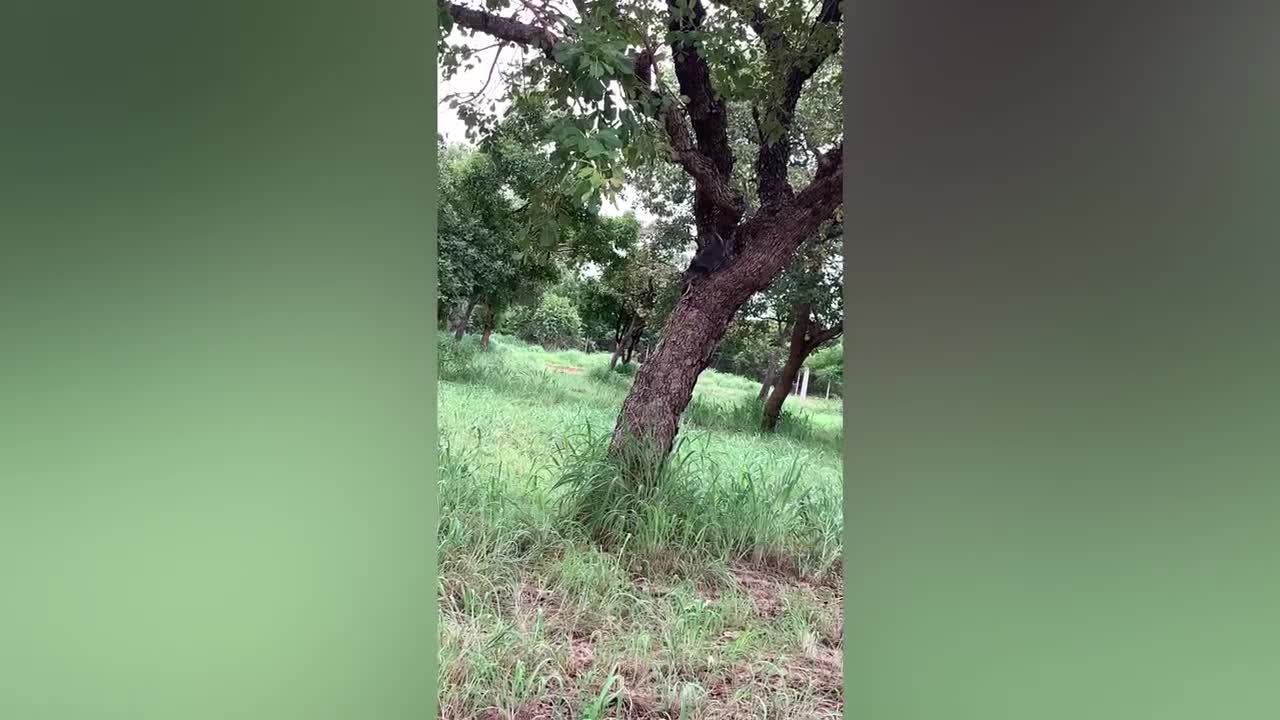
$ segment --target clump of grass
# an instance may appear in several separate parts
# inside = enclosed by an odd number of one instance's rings
[[[616,458],[606,454],[608,436],[588,430],[568,436],[556,448],[553,463],[560,495],[561,520],[602,544],[640,561],[649,570],[704,564],[710,559],[732,559],[785,566],[800,573],[826,578],[840,556],[842,517],[839,496],[828,489],[805,482],[804,466],[797,459],[779,472],[758,466],[724,468],[706,447],[681,441],[666,459],[655,463],[652,454],[638,446]]]
[[[631,376],[625,373],[619,372],[618,368],[625,367],[619,364],[613,371],[609,369],[607,364],[593,364],[591,368],[588,372],[588,377],[593,381],[608,387],[622,389],[630,388],[631,380]]]
[[[745,397],[736,402],[727,403],[708,399],[704,397],[695,396],[690,402],[682,417],[685,422],[708,430],[716,430],[728,432],[755,433],[761,432],[763,419],[763,402],[753,397]],[[792,421],[793,417],[789,411],[784,408],[782,420]]]
[[[476,360],[480,350],[478,342],[466,335],[461,341],[456,340],[450,335],[441,332],[438,342],[438,366],[439,378],[446,381],[465,382],[477,380],[478,370]]]

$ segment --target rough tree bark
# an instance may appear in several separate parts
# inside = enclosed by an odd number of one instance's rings
[[[772,432],[776,430],[783,405],[795,385],[797,377],[808,357],[820,346],[838,336],[843,331],[843,325],[839,324],[825,329],[817,327],[813,321],[811,305],[802,302],[794,309],[794,317],[787,359],[764,405],[762,421],[762,429],[766,432]]]
[[[782,269],[803,241],[827,218],[840,197],[840,173],[822,178],[797,196],[797,202],[785,213],[756,215],[738,228],[740,241],[745,239],[744,248],[726,267],[691,284],[674,308],[662,336],[648,361],[640,368],[622,407],[611,444],[611,451],[619,453],[630,443],[638,441],[663,457],[670,452],[678,429],[679,418],[690,401],[698,375],[705,369],[734,315],[750,296],[765,288]]]
[[[758,5],[720,2],[743,14],[765,44],[767,68],[783,80],[779,91],[770,93],[752,108],[754,117],[772,119],[784,132],[768,135],[762,122],[757,123],[758,154],[755,165],[760,209],[746,219],[743,195],[732,187],[733,156],[729,136],[726,100],[712,86],[710,67],[690,36],[698,31],[707,13],[702,0],[668,0],[671,57],[679,92],[662,87],[653,90],[652,54],[647,50],[637,56],[636,75],[642,84],[636,92],[658,101],[658,121],[668,136],[672,157],[693,180],[697,252],[690,264],[685,290],[673,309],[661,337],[638,372],[619,415],[609,448],[615,458],[637,440],[665,458],[674,443],[680,416],[690,401],[698,375],[705,369],[734,315],[750,296],[766,287],[782,270],[801,244],[830,218],[842,200],[843,144],[822,154],[814,180],[800,192],[794,191],[787,178],[791,144],[789,128],[804,84],[839,46],[833,33],[799,33],[793,43]],[[546,28],[443,0],[440,7],[460,26],[540,51],[553,60],[560,38]],[[822,0],[814,25],[834,27],[843,22],[839,0]]]

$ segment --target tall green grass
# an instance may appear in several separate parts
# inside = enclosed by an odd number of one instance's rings
[[[441,448],[442,557],[461,547],[511,558],[532,545],[536,533],[554,543],[589,539],[652,558],[674,553],[687,558],[768,559],[819,574],[829,571],[838,552],[840,519],[839,487],[828,468],[838,464],[838,434],[823,435],[808,415],[785,410],[775,437],[760,434],[761,405],[749,380],[711,373],[705,379],[716,390],[735,387],[750,391],[731,403],[696,395],[684,415],[685,428],[671,457],[659,464],[640,450],[621,458],[609,458],[605,450],[615,414],[631,378],[608,370],[605,354],[552,353],[497,336],[486,353],[471,338],[457,344],[450,336],[441,341],[441,379],[467,389],[457,397],[473,435],[447,434]],[[582,376],[556,375],[545,366],[573,362],[590,367]],[[815,457],[826,471],[817,482],[805,481]],[[546,407],[555,420],[533,418],[534,407]]]
[[[738,433],[762,434],[764,402],[752,394],[733,401],[717,401],[695,396],[682,416],[682,422],[709,430]],[[836,453],[841,453],[843,448],[843,436],[842,423],[831,426],[820,426],[810,414],[796,411],[784,405],[773,434],[799,442],[820,445]]]
[[[814,578],[829,579],[840,557],[842,525],[841,495],[836,487],[808,482],[803,460],[793,457],[783,466],[739,465],[711,451],[705,442],[681,438],[667,460],[655,463],[650,452],[639,447],[628,451],[632,457],[615,458],[607,456],[608,434],[587,428],[557,443],[553,461],[561,520],[603,544],[656,569],[714,560],[740,560],[766,564]],[[636,467],[649,474],[637,483]]]
[[[838,716],[839,690],[832,687],[778,688],[768,674],[740,673],[741,668],[783,667],[824,657],[838,637],[841,515],[839,453],[820,440],[784,434],[765,436],[732,415],[731,406],[753,401],[757,385],[748,379],[708,372],[701,378],[673,453],[662,463],[638,449],[612,459],[605,450],[630,377],[607,370],[608,354],[554,353],[497,335],[485,353],[471,337],[458,344],[446,335],[441,339],[439,474],[440,696],[441,720],[482,717],[623,717],[647,708],[650,717],[756,717],[760,711],[784,720]],[[766,614],[737,578],[744,563],[797,585],[769,599],[776,609]],[[841,427],[838,407],[811,400],[795,403],[795,418],[821,432]],[[727,697],[709,693],[707,688],[728,682],[733,689]],[[787,671],[804,675],[807,664]]]

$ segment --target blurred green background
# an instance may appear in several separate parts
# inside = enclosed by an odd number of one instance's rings
[[[375,7],[269,1],[250,3],[11,3],[2,12],[3,138],[0,143],[0,661],[0,716],[8,718],[430,718],[434,704],[434,357],[432,323],[434,104],[432,95],[434,7],[417,3],[383,3]]]
[[[1280,710],[1274,679],[1280,674],[1279,524],[1276,297],[1277,63],[1276,12],[1262,5],[1081,3],[1059,4],[859,3],[848,44],[851,174],[847,181],[849,298],[847,453],[847,717],[894,719],[1273,718]]]

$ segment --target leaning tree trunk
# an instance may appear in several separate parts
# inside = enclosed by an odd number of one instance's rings
[[[803,303],[796,306],[794,313],[795,319],[791,334],[787,360],[763,408],[762,431],[772,432],[776,430],[784,402],[796,385],[797,378],[809,356],[822,345],[842,334],[843,324],[839,323],[824,329],[814,323],[810,305]]]
[[[810,351],[807,345],[807,337],[811,321],[810,308],[806,305],[801,305],[797,310],[786,360],[763,407],[762,428],[766,433],[775,431],[785,401],[792,389]]]
[[[674,307],[662,335],[647,361],[640,367],[620,412],[610,444],[610,453],[617,458],[635,443],[656,454],[655,461],[661,461],[670,453],[677,435],[680,417],[690,401],[698,376],[708,365],[735,314],[752,295],[766,287],[780,273],[804,239],[830,214],[830,207],[818,205],[775,214],[758,214],[737,228],[739,253],[721,268],[692,281]]]
[[[679,300],[672,312],[663,336],[645,363],[641,365],[620,413],[611,444],[611,451],[617,456],[632,442],[639,443],[643,451],[656,453],[653,460],[660,461],[671,451],[678,428],[679,418],[691,399],[698,376],[706,367],[738,308],[751,293],[744,293],[741,300],[705,286],[695,286]]]
[[[463,337],[470,320],[471,315],[477,302],[476,298],[472,298],[467,301],[464,311],[455,328],[454,337],[456,341],[461,341]]]
[[[775,432],[780,417],[783,404],[795,385],[798,376],[803,367],[805,356],[789,355],[788,360],[779,375],[764,405],[762,423],[764,432]]]

